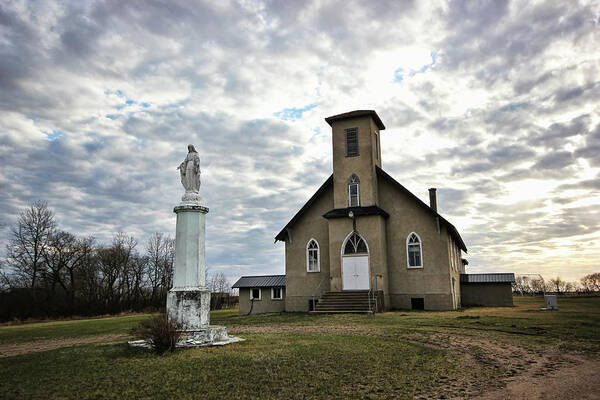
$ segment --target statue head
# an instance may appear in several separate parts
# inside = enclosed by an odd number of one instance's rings
[[[188,147],[188,151],[191,152],[196,152],[196,151],[193,145],[191,144],[189,144]]]

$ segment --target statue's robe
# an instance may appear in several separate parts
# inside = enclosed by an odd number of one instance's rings
[[[180,166],[181,181],[187,193],[188,192],[193,192],[198,193],[200,186],[200,160],[199,156],[197,152],[189,152],[184,160]]]

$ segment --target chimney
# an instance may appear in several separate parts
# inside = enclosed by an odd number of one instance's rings
[[[437,201],[436,188],[429,188],[430,207],[435,211],[437,212]]]

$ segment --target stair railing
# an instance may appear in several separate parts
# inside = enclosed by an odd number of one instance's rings
[[[316,292],[318,291],[322,284],[325,280],[326,277],[323,277],[318,284],[313,290],[312,295],[312,302],[313,312],[316,308],[315,297]]]

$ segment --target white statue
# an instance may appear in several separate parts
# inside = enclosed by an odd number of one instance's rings
[[[181,181],[185,189],[185,193],[182,200],[198,200],[199,198],[198,194],[201,182],[200,177],[201,172],[200,169],[200,158],[193,145],[189,144],[188,147],[188,154],[184,160],[177,169],[180,171]]]

